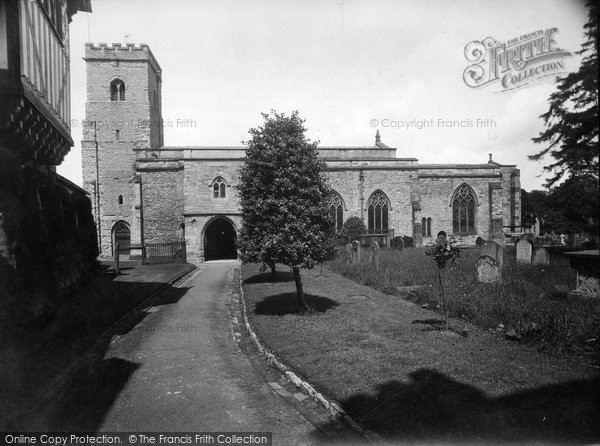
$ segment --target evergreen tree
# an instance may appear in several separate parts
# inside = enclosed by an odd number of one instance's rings
[[[306,140],[304,122],[296,111],[289,116],[272,111],[271,114],[263,114],[264,122],[262,126],[248,130],[252,138],[247,143],[246,156],[240,174],[239,191],[242,209],[242,227],[238,246],[243,261],[261,263],[263,270],[277,263],[281,263],[290,267],[294,275],[298,300],[302,309],[308,309],[303,292],[300,273],[301,268],[311,269],[318,263],[334,258],[335,229],[329,213],[328,200],[332,193],[323,175],[324,163],[317,158],[317,143]]]
[[[528,157],[532,160],[539,160],[550,154],[555,161],[543,168],[554,175],[547,181],[547,186],[551,187],[565,177],[585,178],[586,185],[592,179],[598,180],[599,157],[598,140],[599,129],[598,124],[598,22],[599,7],[597,2],[592,2],[587,5],[589,9],[589,21],[584,27],[587,40],[576,54],[585,54],[578,71],[569,74],[565,77],[559,78],[558,91],[552,93],[549,99],[550,109],[541,116],[547,129],[532,140],[536,143],[547,146],[536,154]]]

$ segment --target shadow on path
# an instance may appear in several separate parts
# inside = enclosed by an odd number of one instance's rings
[[[166,281],[183,271],[163,274],[162,282],[152,280],[152,270],[144,277],[129,276],[134,280],[120,281],[104,267],[92,288],[84,289],[71,306],[63,305],[59,314],[45,326],[20,327],[19,331],[3,333],[0,354],[0,430],[13,431],[93,430],[100,426],[111,405],[138,365],[121,359],[104,357],[110,346],[111,336],[127,334],[151,312],[151,308],[176,303],[188,292],[189,288],[168,285]],[[131,311],[140,305],[137,312]]]
[[[492,399],[476,387],[458,382],[435,370],[420,369],[410,374],[411,382],[390,381],[378,386],[378,394],[357,394],[342,402],[343,408],[362,426],[383,436],[385,440],[409,442],[476,442],[486,441],[501,442],[588,443],[600,440],[600,379],[574,381],[527,390]]]

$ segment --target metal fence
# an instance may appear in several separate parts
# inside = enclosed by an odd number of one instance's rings
[[[169,243],[152,243],[144,245],[144,263],[147,264],[186,263],[186,246],[185,242],[171,242]]]

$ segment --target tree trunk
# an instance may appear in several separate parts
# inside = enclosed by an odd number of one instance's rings
[[[276,279],[276,266],[275,262],[271,262],[273,263],[270,263],[271,273],[270,279],[273,283]]]
[[[307,310],[308,308],[304,295],[301,280],[300,271],[298,267],[293,267],[292,269],[293,271],[296,288],[298,301],[302,310]]]
[[[448,323],[447,308],[444,289],[441,274],[441,268],[438,268],[438,277],[442,296],[443,312],[443,318],[445,329],[446,330],[448,330]]]

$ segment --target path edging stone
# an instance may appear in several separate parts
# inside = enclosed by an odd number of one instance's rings
[[[311,398],[317,403],[321,405],[337,418],[341,418],[355,430],[371,441],[380,441],[381,437],[377,433],[364,429],[343,410],[338,403],[328,400],[309,383],[303,380],[297,375],[274,354],[264,347],[249,321],[243,287],[243,281],[241,269],[238,265],[239,293],[244,324],[253,342],[269,363],[272,364],[291,381],[294,385]]]

